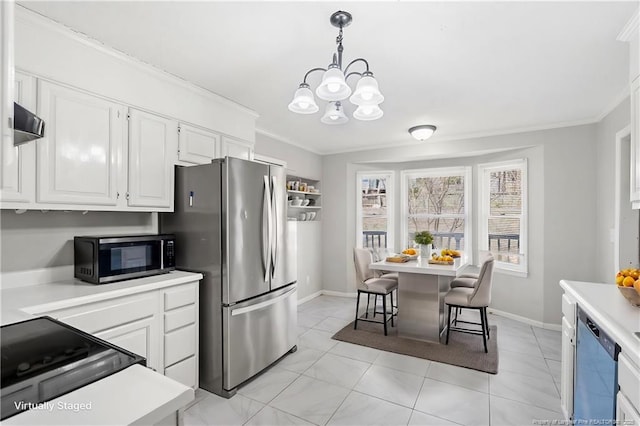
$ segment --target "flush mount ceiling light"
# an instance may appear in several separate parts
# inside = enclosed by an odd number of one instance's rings
[[[436,129],[436,126],[430,125],[421,125],[412,127],[408,130],[411,135],[416,139],[422,141],[429,139],[432,136]]]
[[[290,111],[301,114],[312,114],[319,110],[307,79],[310,74],[319,71],[323,71],[322,81],[315,91],[316,95],[321,99],[329,101],[324,115],[320,121],[326,124],[343,124],[349,120],[344,113],[344,105],[341,101],[347,100],[358,107],[352,116],[359,120],[376,120],[383,116],[383,112],[378,105],[385,100],[378,87],[378,84],[369,68],[368,62],[362,58],[353,59],[343,70],[342,62],[343,44],[343,28],[349,25],[352,21],[352,16],[348,12],[338,11],[331,15],[330,20],[331,24],[339,29],[339,33],[336,39],[337,53],[333,54],[332,63],[326,68],[314,68],[308,71],[295,93],[292,101],[288,106]],[[351,88],[347,83],[347,79],[352,76],[358,76],[359,80],[353,93]],[[358,62],[362,62],[366,68],[363,72],[349,71],[350,67]]]

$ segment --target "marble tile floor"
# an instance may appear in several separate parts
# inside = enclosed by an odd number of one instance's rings
[[[233,398],[225,399],[200,389],[196,393],[196,402],[184,412],[184,425],[446,425],[533,425],[535,420],[562,420],[559,392],[561,333],[539,328],[499,316],[489,315],[489,322],[498,326],[499,373],[495,375],[332,340],[331,336],[351,321],[355,314],[355,299],[320,296],[298,307],[298,351],[285,357],[256,378],[243,386]]]

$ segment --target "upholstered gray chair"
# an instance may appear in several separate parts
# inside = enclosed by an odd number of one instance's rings
[[[447,316],[447,322],[448,326],[446,340],[446,344],[448,344],[450,331],[455,331],[473,334],[481,334],[483,337],[484,350],[488,353],[486,340],[489,338],[489,327],[486,309],[491,301],[491,292],[493,273],[494,261],[493,257],[488,257],[483,263],[477,279],[471,278],[457,278],[452,281],[452,288],[446,295],[444,301],[448,307]],[[478,309],[480,313],[480,323],[458,320],[457,315],[452,325],[451,316],[451,308]],[[469,329],[457,327],[457,322],[480,325],[482,330]],[[457,285],[453,288],[453,284],[460,280],[466,284],[471,280],[475,281],[471,287]]]
[[[374,322],[383,324],[384,334],[387,335],[387,322],[391,321],[391,325],[394,326],[393,317],[393,308],[391,308],[391,312],[387,313],[387,294],[391,299],[391,306],[393,306],[393,291],[397,289],[397,279],[378,277],[369,266],[373,260],[371,250],[359,248],[354,248],[354,259],[357,283],[357,302],[354,329],[357,329],[358,321]],[[382,321],[368,319],[369,297],[373,294],[376,301],[378,295],[382,296],[383,316]],[[359,318],[359,307],[360,297],[362,293],[367,294],[368,299],[367,306],[367,311],[365,314],[365,319]],[[374,313],[376,309],[374,305]]]

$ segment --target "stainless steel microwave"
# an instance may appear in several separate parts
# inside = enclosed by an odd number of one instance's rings
[[[175,269],[175,236],[168,234],[155,235],[101,236],[79,236],[74,238],[74,276],[79,279],[96,284],[107,283],[165,273]]]

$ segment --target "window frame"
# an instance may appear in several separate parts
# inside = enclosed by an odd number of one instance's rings
[[[363,248],[363,214],[362,203],[363,199],[362,186],[362,180],[365,178],[370,179],[386,179],[385,190],[387,205],[387,232],[386,241],[388,250],[393,250],[395,245],[395,225],[394,221],[395,205],[394,203],[395,199],[395,172],[390,170],[360,171],[356,172],[356,242],[355,247],[359,248]]]
[[[457,176],[463,175],[464,181],[464,219],[465,223],[464,230],[464,252],[468,262],[473,262],[473,256],[472,211],[472,174],[470,166],[458,166],[454,167],[445,167],[401,170],[401,212],[400,231],[402,236],[401,243],[403,247],[409,247],[408,234],[408,230],[409,216],[407,199],[408,195],[408,179],[414,177],[434,177]],[[440,217],[456,217],[460,215],[447,214]]]
[[[519,265],[500,261],[496,258],[495,269],[514,275],[524,277],[528,276],[528,217],[529,213],[528,208],[528,170],[526,157],[507,161],[484,163],[478,165],[478,192],[479,196],[478,201],[479,206],[478,227],[478,240],[479,238],[478,250],[489,251],[488,236],[488,225],[490,217],[490,174],[494,172],[521,168],[521,189],[522,197],[520,219],[520,227],[519,254],[521,261]],[[507,217],[517,217],[514,214]]]

